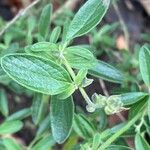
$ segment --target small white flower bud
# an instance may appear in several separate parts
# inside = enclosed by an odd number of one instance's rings
[[[94,106],[88,105],[87,104],[86,109],[88,112],[94,112],[96,108]]]

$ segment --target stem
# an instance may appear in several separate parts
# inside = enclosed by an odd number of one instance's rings
[[[70,74],[74,82],[76,76],[74,72],[70,66],[68,62],[65,58],[63,58],[64,62],[63,62],[66,68]]]
[[[42,137],[35,137],[27,148],[27,150],[31,150],[32,146],[38,141],[36,140],[40,140],[38,139]]]
[[[100,146],[98,150],[104,150],[113,142],[121,135],[125,132],[138,120],[141,115],[141,113],[139,113],[131,120],[121,129],[109,138],[105,143]]]
[[[84,89],[85,88],[79,87],[79,89],[83,97],[87,103],[88,105],[93,106],[94,105],[93,102],[92,102]],[[63,62],[66,68],[70,74],[74,82],[76,76],[73,70],[67,60],[64,58],[63,61],[65,62]]]
[[[94,104],[90,99],[85,90],[81,87],[79,87],[79,89],[81,93],[88,105],[92,106],[96,106]]]

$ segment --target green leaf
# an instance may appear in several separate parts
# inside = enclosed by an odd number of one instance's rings
[[[53,43],[47,42],[39,42],[37,43],[36,43],[32,45],[26,46],[25,49],[26,52],[49,52],[57,49],[57,45]]]
[[[69,63],[71,66],[72,67],[78,69],[87,69],[91,68],[96,65],[97,60],[96,59],[92,53],[87,49],[83,47],[79,46],[74,46],[66,48],[64,54],[66,59]]]
[[[99,146],[99,145],[102,141],[101,142],[101,137],[99,133],[96,133],[94,136],[92,146],[92,150],[97,150]]]
[[[56,62],[57,58],[59,55],[58,46],[56,44],[48,42],[39,42],[37,43],[36,43],[32,45],[26,46],[25,48],[25,52],[29,54],[30,54],[40,57],[48,59],[53,61]]]
[[[36,125],[40,123],[40,122],[43,118],[47,110],[48,100],[49,100],[49,96],[38,93],[35,93],[33,100],[33,105],[32,103],[31,111],[32,119],[33,121]]]
[[[62,40],[64,43],[66,38],[67,33],[70,23],[71,22],[69,18],[67,18],[64,23],[63,27]]]
[[[93,147],[94,148],[95,148],[95,150],[98,150],[97,149],[97,148],[100,144],[104,143],[102,142],[107,140],[105,139],[107,139],[113,135],[124,127],[126,123],[122,123],[118,124],[111,128],[109,128],[105,130],[99,134],[99,133],[94,135],[93,144],[92,143]],[[92,149],[93,150],[94,150],[94,149]]]
[[[65,91],[57,95],[58,99],[65,99],[69,97],[74,93],[77,88],[76,85],[71,85],[73,86],[68,87]]]
[[[141,113],[139,113],[135,115],[134,118],[133,118],[124,125],[121,129],[116,132],[103,143],[102,144],[99,148],[98,150],[103,150],[110,146],[114,141],[124,133],[133,125],[134,125],[137,120],[141,117]]]
[[[50,128],[50,118],[49,113],[47,117],[45,117],[45,118],[39,125],[39,127],[36,133],[37,136],[39,136],[44,133],[44,132]]]
[[[8,117],[7,116],[6,121],[17,120],[21,120],[27,117],[31,114],[31,112],[30,108],[23,108],[25,109],[21,109],[21,110],[16,112],[12,114]]]
[[[134,150],[131,148],[126,146],[118,145],[113,145],[109,146],[106,150]]]
[[[150,146],[141,135],[137,133],[135,137],[135,144],[136,150],[149,150],[150,148]]]
[[[4,71],[0,65],[0,83],[7,83],[7,80],[9,82],[11,80],[8,76]]]
[[[148,104],[148,111],[149,123],[150,121],[150,99],[149,97]]]
[[[140,101],[137,103],[136,103],[130,108],[129,113],[129,119],[131,119],[137,114],[143,110],[147,104],[147,102],[148,98],[146,97],[144,98]]]
[[[112,66],[102,61],[98,61],[97,64],[88,71],[89,73],[90,74],[94,76],[105,80],[108,81],[116,83],[122,83],[124,81],[124,77],[122,73],[118,70]]]
[[[54,28],[51,34],[50,39],[50,43],[56,43],[58,40],[61,33],[61,27],[58,26]]]
[[[2,141],[2,138],[0,141],[0,150],[7,150]]]
[[[27,28],[26,39],[27,43],[29,44],[33,43],[33,41],[34,35],[33,37],[32,33],[36,26],[36,20],[35,16],[31,16],[29,18],[28,16],[27,25],[28,30]]]
[[[15,121],[6,121],[1,124],[0,125],[0,135],[3,134],[10,134],[14,133],[18,131],[23,127],[23,123],[21,121],[17,120]]]
[[[5,72],[14,80],[21,85],[31,90],[41,93],[49,95],[53,95],[58,94],[62,92],[71,85],[71,80],[69,75],[65,70],[65,69],[51,61],[38,57],[27,54],[18,54],[12,55],[14,54],[10,55],[7,55],[2,58],[2,66]]]
[[[91,124],[87,118],[85,116],[81,115],[75,115],[73,124],[73,128],[77,134],[83,138],[88,139],[86,138],[91,138],[95,133],[95,129],[93,125],[94,124]]]
[[[75,78],[75,82],[78,86],[81,85],[82,85],[82,83],[87,74],[87,70],[83,69],[79,70],[79,71],[76,77]]]
[[[66,98],[68,99],[62,100],[58,99],[56,96],[52,96],[50,108],[50,113],[52,133],[54,138],[57,143],[63,143],[68,137],[71,131],[73,119],[74,113],[74,106],[72,97]]]
[[[63,145],[63,146],[62,150],[76,150],[74,149],[78,150],[76,146],[78,142],[78,137],[75,135],[70,135],[68,139]],[[79,145],[78,144],[78,146],[79,146]]]
[[[32,150],[47,150],[51,148],[55,143],[55,142],[52,137],[53,136],[49,135],[45,137],[38,141],[31,149]]]
[[[50,24],[50,20],[52,12],[52,6],[53,5],[49,4],[47,5],[43,8],[43,10],[39,21],[39,25],[38,26],[40,35],[45,38],[48,33],[48,31]]]
[[[139,92],[131,92],[129,93],[121,94],[121,101],[123,102],[124,106],[133,104],[141,100],[146,96],[149,95],[147,93]]]
[[[95,27],[101,21],[105,14],[109,6],[110,0],[88,0],[79,10],[72,21],[70,25],[66,36],[66,40],[70,40],[76,37],[78,37],[85,34]]]
[[[7,117],[9,113],[8,102],[7,96],[4,90],[2,89],[0,89],[0,112],[6,117]]]
[[[149,62],[150,58],[150,46],[146,44],[146,45],[143,46],[140,51],[139,56],[139,60],[140,70],[143,80],[147,86],[150,86],[150,60]]]
[[[18,144],[17,144],[15,140],[9,138],[5,138],[4,140],[3,138],[3,143],[5,146],[7,150],[22,150],[21,146]]]

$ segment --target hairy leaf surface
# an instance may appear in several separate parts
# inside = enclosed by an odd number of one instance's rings
[[[79,46],[71,46],[73,47],[68,47],[65,52],[66,52],[65,57],[69,63],[73,68],[80,69],[87,69],[91,68],[96,65],[97,60],[96,59],[92,53],[87,49],[83,47]]]
[[[96,65],[89,70],[89,74],[90,74],[96,77],[112,82],[117,83],[122,83],[124,81],[124,77],[122,73],[114,67],[102,61],[98,61]]]
[[[2,66],[4,70],[10,77],[23,86],[25,86],[25,87],[38,92],[46,94],[54,95],[62,92],[71,85],[71,80],[69,74],[60,66],[49,60],[44,59],[39,57],[37,57],[27,54],[14,54],[12,55],[8,55],[3,57],[2,60]]]
[[[76,14],[69,27],[66,37],[67,40],[74,39],[72,38],[80,36],[84,34],[85,34],[95,27],[102,19],[104,16],[109,6],[110,0],[88,0],[79,10]]]
[[[58,143],[62,143],[66,140],[70,133],[72,126],[73,119],[74,113],[74,106],[72,97],[70,97],[64,100],[60,99],[59,100],[57,96],[52,96],[51,102],[50,113],[52,133],[54,138]]]
[[[140,71],[142,75],[142,77],[146,85],[150,86],[150,46],[148,45],[144,45],[141,49],[139,55],[139,59]]]

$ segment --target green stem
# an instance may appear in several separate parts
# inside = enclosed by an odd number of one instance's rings
[[[121,135],[125,132],[138,120],[141,115],[141,113],[139,113],[131,120],[121,129],[109,138],[105,143],[100,146],[98,150],[104,150],[113,142]]]
[[[67,60],[64,58],[63,60],[65,61],[63,62],[66,68],[70,74],[74,82],[76,76],[74,72],[70,66]]]
[[[73,70],[67,60],[64,58],[63,61],[64,59],[63,63],[70,74],[74,82],[76,76]],[[79,87],[79,89],[83,97],[87,103],[88,105],[93,106],[94,105],[87,94],[85,90],[81,87]]]
[[[88,105],[93,106],[94,106],[94,104],[90,99],[85,90],[81,87],[79,87],[79,89],[81,93]]]
[[[27,146],[27,150],[31,150],[32,147],[37,141],[40,137],[35,137],[28,147]]]

